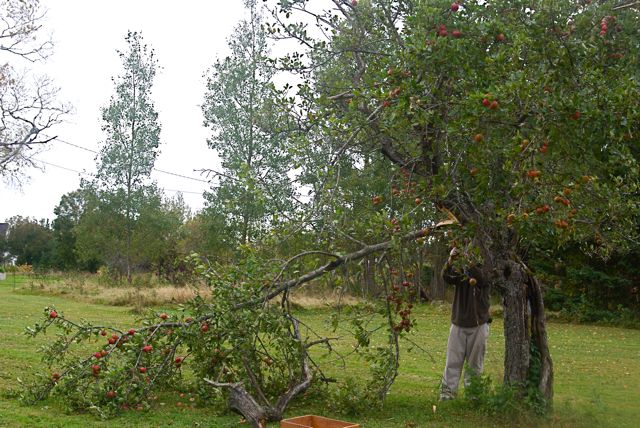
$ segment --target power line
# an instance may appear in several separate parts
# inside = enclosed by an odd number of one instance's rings
[[[172,192],[176,192],[191,194],[203,195],[204,191],[202,192],[187,191],[183,190],[171,189],[166,189],[165,187],[164,191]]]
[[[82,150],[96,154],[98,154],[98,151],[94,150],[75,144],[61,139],[57,137],[53,137],[55,138],[53,139],[62,143]]]
[[[181,174],[163,170],[157,168],[153,168],[154,171],[161,173],[178,177],[199,182],[210,184],[210,181],[192,177]],[[57,137],[54,137],[55,140],[68,145],[91,153],[98,154],[98,151],[84,147],[85,146],[78,145],[61,139]]]
[[[77,173],[83,175],[89,176],[93,176],[94,175],[85,172],[76,170],[66,167],[55,164],[38,159],[33,158],[33,160],[37,161],[50,166],[65,170],[71,172]]]
[[[67,171],[76,173],[90,177],[95,177],[94,175],[81,171],[59,165],[38,159],[34,158],[32,159],[41,163],[47,165]],[[163,189],[164,191],[175,192],[190,194],[196,194],[201,195],[205,192],[199,192],[183,190],[175,189]]]
[[[194,178],[192,177],[186,176],[179,174],[154,168],[155,171],[166,174],[179,177],[182,178],[191,180],[205,183],[210,184],[210,182],[206,180]]]

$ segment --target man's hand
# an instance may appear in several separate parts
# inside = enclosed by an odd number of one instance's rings
[[[448,265],[451,265],[454,259],[457,258],[460,252],[457,248],[457,247],[454,246],[451,250],[447,262]]]

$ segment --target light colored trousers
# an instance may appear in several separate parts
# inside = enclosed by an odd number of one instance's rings
[[[487,340],[489,335],[489,325],[486,323],[480,326],[467,328],[451,325],[447,348],[446,364],[442,381],[442,394],[453,397],[456,393],[464,364],[466,359],[469,368],[465,372],[465,386],[468,386],[472,375],[479,375],[482,373]]]

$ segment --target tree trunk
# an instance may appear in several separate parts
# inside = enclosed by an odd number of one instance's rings
[[[266,425],[266,421],[270,419],[266,408],[262,406],[247,392],[242,383],[235,383],[227,387],[229,393],[228,404],[230,409],[242,415],[253,428],[264,428]]]
[[[523,387],[526,383],[530,360],[529,309],[527,299],[526,279],[522,273],[520,267],[514,262],[509,261],[505,265],[505,288],[503,292],[504,320],[505,349],[504,380],[505,384]]]
[[[364,287],[363,294],[363,298],[367,298],[376,297],[378,293],[375,280],[375,264],[371,257],[365,257],[363,260],[363,283]]]
[[[536,278],[531,275],[528,282],[529,288],[529,297],[531,308],[531,330],[533,342],[539,354],[540,362],[538,389],[549,405],[552,405],[553,391],[553,366],[548,346],[548,342],[542,293],[540,285]]]
[[[430,296],[432,300],[444,301],[445,297],[445,284],[441,272],[448,257],[448,253],[446,245],[444,243],[438,242],[431,248],[434,250],[431,262],[433,271],[432,274],[430,288]]]
[[[513,261],[505,261],[500,264],[504,280],[502,289],[504,312],[505,355],[504,372],[504,383],[516,387],[522,395],[526,394],[526,389],[535,386],[550,407],[553,396],[553,366],[548,346],[544,308],[542,295],[539,283],[524,264]]]

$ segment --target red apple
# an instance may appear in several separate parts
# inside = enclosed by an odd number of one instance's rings
[[[139,367],[139,372],[143,374],[147,372],[147,368],[145,367]]]
[[[142,349],[143,352],[148,353],[152,351],[153,349],[154,348],[150,345],[145,345]]]
[[[106,336],[107,334],[108,333],[104,330],[103,330],[99,333],[103,336]]]
[[[491,105],[491,101],[487,98],[485,98],[482,100],[482,104],[486,107],[489,107]]]
[[[451,7],[451,11],[453,12],[457,12],[459,9],[459,4],[457,2],[453,2],[455,3],[452,3]]]
[[[489,107],[490,109],[494,110],[498,109],[499,105],[497,101],[495,100],[493,101],[492,101]]]
[[[162,320],[166,320],[168,317],[169,316],[165,313],[161,313],[159,316]]]
[[[560,228],[564,229],[568,227],[568,222],[564,220],[556,220],[555,223],[556,226]]]
[[[129,335],[133,336],[136,332],[136,330],[134,329],[129,329],[128,332]]]
[[[110,390],[106,393],[106,397],[110,399],[112,399],[116,397],[116,392],[112,390]]]
[[[452,37],[456,38],[460,38],[462,35],[461,31],[457,30],[453,30],[451,34],[452,36]]]
[[[473,140],[478,143],[482,141],[483,139],[483,135],[479,133],[474,135]]]
[[[496,37],[496,41],[501,42],[505,40],[505,35],[503,33],[499,33]]]
[[[202,332],[206,332],[209,331],[209,327],[208,323],[205,322],[201,324],[200,329]]]
[[[53,319],[57,318],[58,314],[55,310],[52,310],[51,312],[50,310],[49,317]]]

